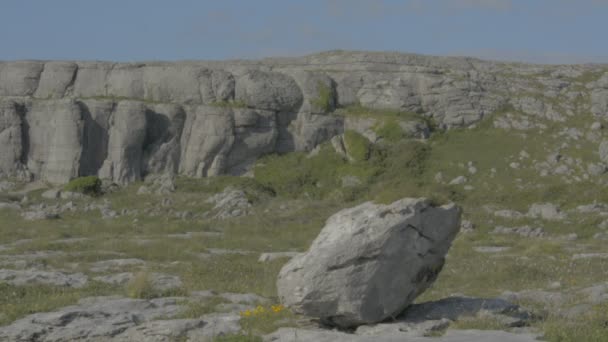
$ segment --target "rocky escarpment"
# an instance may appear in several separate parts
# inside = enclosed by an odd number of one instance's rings
[[[267,59],[258,61],[139,63],[20,61],[0,63],[0,175],[63,183],[76,176],[95,175],[122,184],[137,180],[150,173],[176,173],[199,177],[223,174],[244,174],[259,156],[274,152],[307,151],[348,129],[369,129],[370,124],[340,114],[339,108],[354,105],[378,109],[388,109],[418,113],[432,119],[441,128],[468,126],[500,109],[507,108],[528,117],[524,123],[533,124],[535,117],[557,121],[584,110],[603,117],[608,111],[608,74],[602,66],[540,66],[489,62],[468,58],[444,58],[392,53],[330,52],[298,58]],[[501,125],[522,126],[521,122],[514,119]]]

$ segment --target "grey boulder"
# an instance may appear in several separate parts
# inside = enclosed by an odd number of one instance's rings
[[[278,277],[277,285],[280,301],[297,313],[319,318],[327,324],[348,327],[378,322],[401,313],[413,300],[433,283],[443,266],[446,253],[459,230],[461,211],[454,203],[434,208],[427,199],[406,198],[387,205],[366,202],[356,207],[343,210],[330,217],[322,231],[312,244],[308,252],[296,256],[283,267]]]

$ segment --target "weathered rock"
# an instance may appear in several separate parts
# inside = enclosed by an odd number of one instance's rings
[[[105,272],[110,270],[119,269],[125,267],[141,266],[145,265],[145,261],[140,259],[132,258],[130,259],[113,259],[101,261],[96,262],[91,264],[90,271],[93,272]]]
[[[378,205],[368,202],[353,208],[343,210],[330,217],[325,226],[308,251],[295,257],[284,266],[278,277],[277,286],[280,300],[296,312],[319,318],[328,323],[346,327],[377,322],[400,313],[406,307],[435,280],[444,263],[444,257],[460,227],[460,210],[453,204],[435,208],[425,199],[404,199],[389,205]]]
[[[212,203],[215,205],[213,209],[215,211],[214,218],[223,219],[236,217],[246,215],[251,205],[244,191],[232,188],[233,187],[226,187],[223,192],[213,195],[205,201],[208,203]]]
[[[56,213],[43,210],[34,210],[32,211],[27,211],[22,213],[22,217],[26,220],[31,221],[37,220],[52,219],[56,219],[60,216]]]
[[[292,258],[298,255],[300,253],[296,252],[272,252],[268,253],[262,253],[258,259],[259,262],[268,262],[281,258]]]
[[[206,341],[221,336],[240,333],[241,329],[239,322],[240,318],[238,315],[230,314],[209,314],[197,319],[158,320],[146,322],[128,329],[116,337],[113,341],[120,342],[171,342],[182,339],[189,341]]]
[[[540,227],[533,228],[529,226],[525,225],[526,226],[514,227],[510,227],[498,226],[490,233],[495,234],[508,234],[519,235],[525,237],[543,237],[545,234],[544,230]]]
[[[20,210],[21,208],[21,206],[17,203],[12,203],[0,202],[0,210],[3,209]]]
[[[119,184],[124,184],[141,179],[142,171],[143,146],[146,136],[146,122],[145,109],[142,103],[130,101],[122,101],[118,105],[113,113],[110,123],[107,157],[99,171],[99,177],[109,179]]]
[[[56,184],[66,183],[79,175],[80,162],[83,146],[81,142],[84,128],[84,121],[79,107],[74,100],[64,100],[34,101],[31,110],[27,112],[26,117],[28,128],[28,145],[27,164],[28,170],[41,179]]]
[[[16,270],[0,269],[0,282],[3,282],[18,286],[29,285],[47,285],[71,287],[76,288],[80,288],[86,285],[88,280],[86,276],[83,273],[69,274],[63,272],[55,271],[29,270]]]
[[[44,68],[40,76],[40,80],[34,96],[41,99],[58,98],[64,97],[73,85],[78,67],[75,62],[51,61],[44,64]]]
[[[18,170],[22,168],[24,139],[23,134],[24,130],[23,123],[23,108],[17,103],[13,101],[8,100],[4,101],[0,101],[0,175],[14,176]]]
[[[497,321],[504,323],[505,327],[514,327],[528,325],[533,318],[531,313],[524,309],[503,299],[497,298],[449,297],[441,300],[411,305],[405,311],[398,319],[408,322],[409,321],[415,322],[446,319],[453,321],[476,316],[491,317]]]
[[[33,341],[74,341],[78,340],[101,341],[112,341],[128,329],[154,319],[173,317],[185,308],[177,303],[180,298],[160,298],[148,300],[120,298],[116,297],[93,297],[83,299],[76,305],[65,307],[53,312],[32,314],[16,321],[9,325],[0,328],[0,340],[20,342]]]
[[[0,63],[0,176],[17,176],[23,180],[38,179],[54,183],[63,183],[77,176],[96,175],[121,185],[141,179],[150,174],[183,174],[203,177],[221,174],[246,174],[257,157],[272,152],[311,151],[321,143],[352,129],[374,142],[381,138],[373,129],[378,120],[343,117],[336,108],[358,105],[374,109],[419,113],[433,120],[438,129],[471,126],[486,117],[491,117],[497,127],[522,130],[545,129],[548,121],[559,122],[581,111],[589,111],[601,118],[608,113],[608,75],[600,66],[574,65],[568,67],[513,65],[460,57],[438,57],[393,53],[331,51],[302,57],[266,59],[257,61],[208,61],[119,63],[108,62],[20,61]],[[398,119],[398,124],[406,136],[425,139],[430,129],[423,120]],[[560,132],[565,140],[580,141],[584,137],[597,144],[601,139],[601,130],[582,131],[574,126]],[[571,79],[587,73],[598,73],[598,80],[583,85]],[[572,165],[558,165],[556,174],[572,176],[578,170]],[[542,96],[529,95],[538,91],[537,84],[543,86]],[[513,110],[491,114],[510,105]],[[591,175],[606,172],[595,168]]]
[[[159,291],[167,291],[182,288],[182,280],[177,276],[153,272],[146,275],[147,279],[154,290]],[[128,272],[94,277],[93,280],[117,286],[126,285],[136,277],[134,273]]]
[[[486,342],[490,341],[505,342],[538,342],[535,334],[516,334],[503,331],[482,330],[454,330],[448,329],[444,335],[439,337],[422,337],[410,336],[406,333],[402,332],[390,332],[378,335],[362,336],[335,331],[321,330],[312,330],[293,328],[281,328],[274,333],[264,336],[264,341],[269,342],[277,341],[278,342],[405,342]]]
[[[562,220],[566,217],[565,213],[561,212],[559,208],[555,205],[550,203],[535,203],[530,206],[527,216],[535,218],[542,218],[542,219],[555,221],[556,220]]]
[[[57,189],[51,189],[46,191],[41,194],[42,197],[48,199],[56,199],[60,198],[61,192],[61,190]]]
[[[16,61],[5,63],[0,70],[0,96],[32,96],[36,90],[42,72],[44,67],[43,63],[36,61]]]
[[[236,80],[235,99],[243,102],[249,107],[266,110],[282,112],[293,112],[297,111],[302,102],[302,92],[294,80],[286,75],[274,72],[265,72],[256,70],[252,70]]]
[[[524,216],[523,214],[517,211],[505,209],[503,210],[498,210],[493,213],[495,215],[494,216],[506,218],[511,219],[516,219],[520,218]]]

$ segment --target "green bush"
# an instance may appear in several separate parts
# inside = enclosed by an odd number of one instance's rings
[[[344,134],[344,143],[347,154],[355,161],[364,161],[368,159],[370,155],[371,144],[369,140],[359,133],[352,130],[347,130]]]
[[[101,180],[96,176],[88,176],[76,178],[70,181],[64,188],[64,190],[73,192],[77,192],[89,195],[99,195],[101,192]]]
[[[326,85],[321,82],[318,82],[318,97],[310,102],[315,106],[321,109],[325,112],[329,112],[332,108],[332,98],[331,89]]]
[[[368,186],[382,171],[381,155],[372,151],[368,160],[349,162],[335,152],[329,144],[325,144],[317,155],[311,157],[301,152],[294,152],[283,155],[269,155],[261,158],[254,170],[254,179],[264,186],[273,189],[277,195],[293,198],[313,198],[317,199],[329,197],[340,197],[346,200],[355,200],[360,195],[365,193]],[[343,176],[355,176],[362,182],[355,188],[342,188],[342,180]]]
[[[406,136],[402,128],[400,127],[398,122],[394,119],[390,119],[385,121],[380,125],[374,129],[375,133],[380,137],[388,141],[393,142],[400,140]]]

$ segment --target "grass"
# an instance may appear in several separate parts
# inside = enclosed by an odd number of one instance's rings
[[[101,296],[115,293],[119,289],[100,283],[92,282],[86,287],[79,289],[75,289],[62,287],[34,285],[32,286],[15,286],[4,283],[0,283],[0,326],[7,324],[26,315],[38,312],[50,311],[62,307],[77,303],[79,299],[92,296]]]
[[[344,132],[344,146],[348,156],[355,161],[365,161],[369,158],[370,154],[371,144],[367,138],[353,130],[348,130]]]
[[[68,191],[77,192],[89,195],[99,195],[101,192],[101,180],[96,176],[88,176],[84,177],[80,177],[73,179],[64,186],[64,190]]]
[[[552,316],[544,322],[541,326],[544,332],[543,338],[550,342],[568,342],[573,341],[602,342],[608,340],[608,303],[596,305],[589,310],[573,318],[565,318],[556,316]]]
[[[316,107],[322,111],[327,113],[327,112],[331,111],[334,100],[332,97],[332,92],[330,87],[323,83],[319,81],[317,84],[318,93],[318,97],[312,100],[311,104]]]
[[[324,144],[315,156],[300,152],[265,156],[256,164],[252,178],[223,176],[206,179],[177,178],[177,192],[166,195],[137,195],[138,183],[98,198],[72,200],[77,205],[110,201],[113,210],[129,209],[138,212],[105,221],[98,211],[66,213],[58,220],[25,222],[16,211],[0,209],[0,244],[8,247],[0,255],[21,255],[43,250],[53,252],[45,260],[31,259],[28,263],[61,269],[68,268],[94,276],[89,270],[89,263],[116,258],[139,258],[146,261],[146,269],[127,287],[111,287],[93,282],[82,290],[40,286],[18,287],[0,284],[0,310],[4,315],[0,324],[5,324],[33,312],[47,311],[73,303],[85,296],[115,294],[143,298],[166,295],[152,292],[146,272],[161,272],[180,276],[184,285],[178,295],[200,290],[259,294],[276,302],[276,277],[285,259],[260,264],[257,259],[262,252],[305,251],[330,215],[341,209],[369,200],[387,203],[403,197],[429,197],[437,204],[453,201],[463,207],[465,218],[475,223],[475,232],[458,236],[449,253],[443,270],[434,284],[418,301],[434,300],[455,294],[484,297],[498,296],[505,291],[544,289],[552,282],[561,282],[563,290],[578,289],[607,281],[608,263],[601,259],[571,259],[574,253],[605,252],[605,242],[592,239],[603,216],[568,212],[566,220],[551,222],[533,218],[507,219],[494,216],[492,210],[509,209],[526,213],[532,203],[555,203],[566,211],[594,201],[608,203],[608,194],[601,185],[608,181],[608,174],[591,180],[573,181],[574,176],[582,176],[582,171],[573,166],[573,176],[551,175],[542,178],[535,167],[567,139],[557,134],[566,126],[587,130],[594,118],[585,112],[560,124],[548,122],[545,130],[507,131],[492,127],[492,119],[506,114],[510,108],[505,108],[472,129],[454,129],[444,133],[436,131],[428,141],[410,140],[395,128],[401,120],[420,120],[420,114],[378,110],[357,106],[336,110],[337,115],[378,117],[381,124],[374,127],[384,142],[371,144],[358,134],[346,133],[345,139],[354,160],[349,160],[335,152],[330,144]],[[551,315],[545,320],[534,324],[551,341],[606,341],[606,306],[599,306],[579,319],[567,320]],[[243,189],[252,205],[251,214],[222,221],[212,220],[203,216],[213,208],[205,199],[229,187]],[[295,325],[289,313],[245,320],[245,334],[223,337],[227,341],[250,341],[282,324]],[[573,233],[579,235],[576,241],[526,238],[515,236],[489,234],[498,225],[512,227],[526,225],[542,227],[550,237]],[[598,162],[595,143],[583,139],[559,150],[564,158],[580,159],[583,163]],[[195,317],[211,312],[223,300],[216,298],[189,304],[181,317]],[[458,328],[497,328],[494,321],[479,318],[454,324]],[[484,255],[473,249],[480,246],[510,246],[508,251]],[[238,249],[251,254],[209,255],[209,248]],[[54,202],[41,198],[39,191],[28,195],[30,201],[50,204]],[[346,176],[358,178],[359,185],[344,187],[341,180]],[[183,220],[175,216],[175,211],[193,212],[194,219]],[[445,184],[459,175],[470,179],[463,185]],[[88,238],[78,242],[57,242],[67,238]],[[20,199],[1,193],[2,200],[12,201]],[[170,237],[166,235],[192,233],[188,238]],[[478,170],[474,175],[468,172],[469,161]],[[437,182],[434,175],[442,173],[445,181]],[[508,166],[512,161],[521,164],[516,170]],[[164,197],[172,201],[168,206],[160,205]],[[520,159],[520,152],[525,150],[529,157]],[[146,210],[151,208],[158,214],[152,217]],[[120,270],[138,272],[137,267]]]

